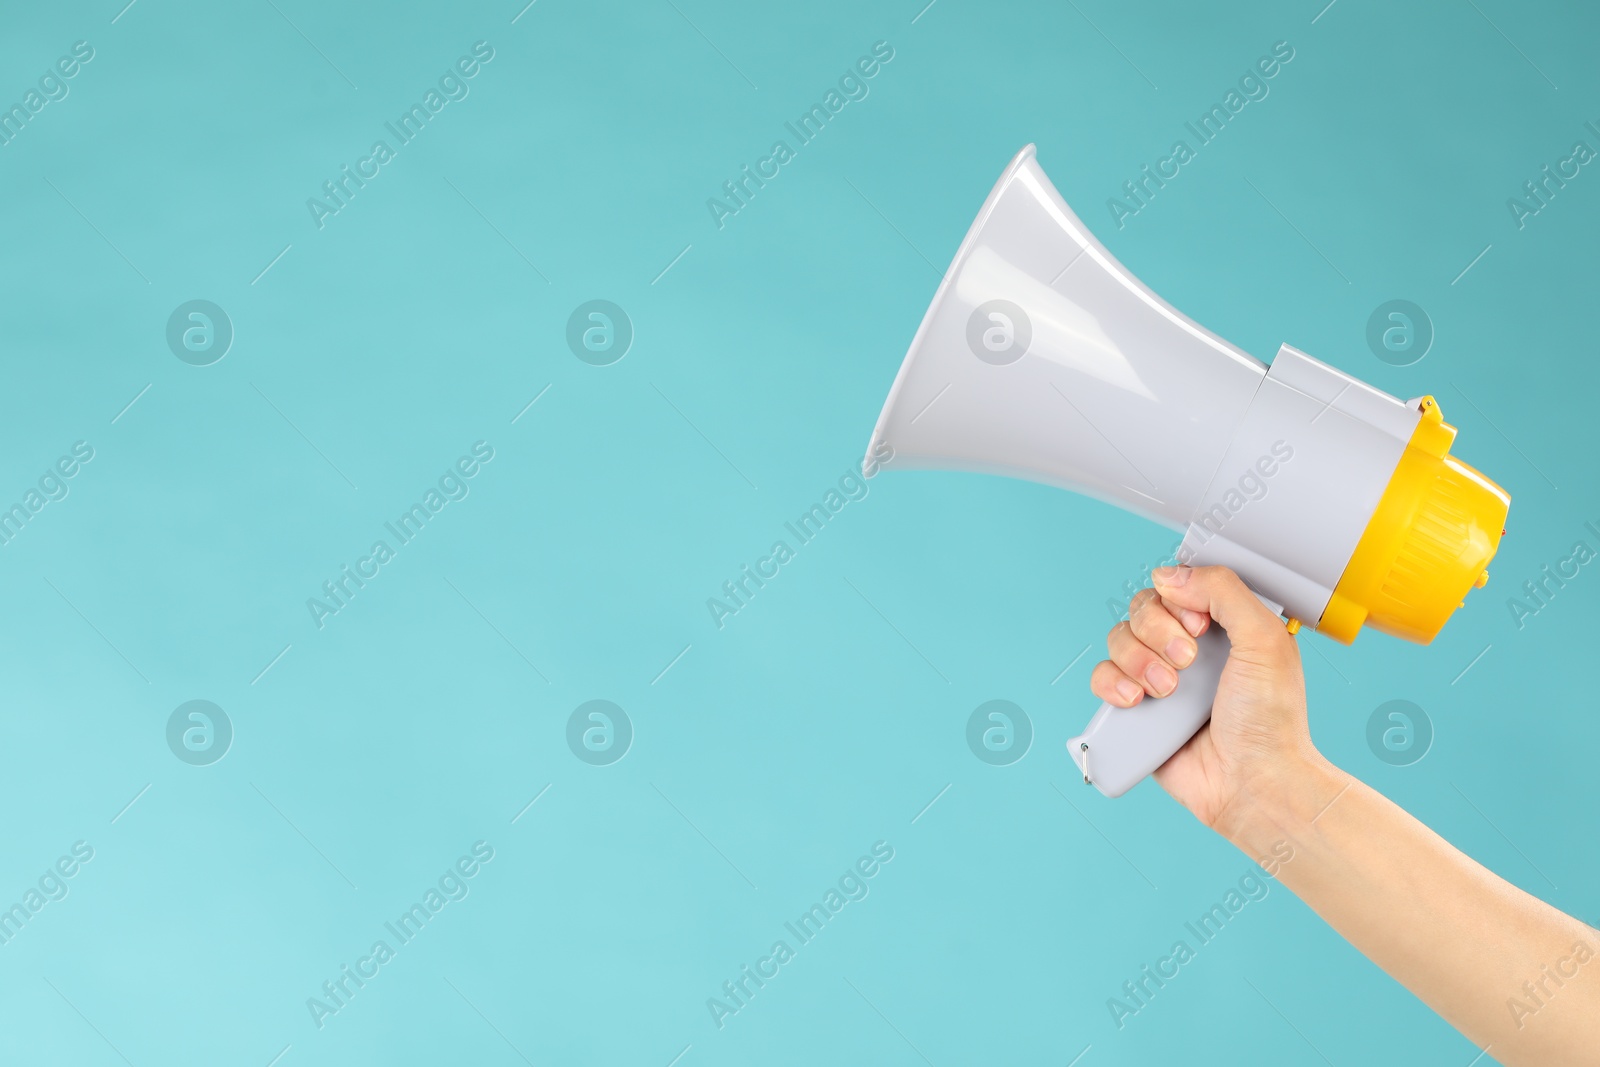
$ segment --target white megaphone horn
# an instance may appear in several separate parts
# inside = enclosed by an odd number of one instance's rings
[[[921,322],[878,419],[863,470],[933,469],[987,472],[1038,481],[1100,499],[1184,533],[1178,557],[1183,563],[1229,565],[1296,633],[1303,623],[1348,645],[1363,624],[1421,644],[1431,641],[1471,587],[1483,585],[1503,531],[1510,498],[1502,488],[1448,453],[1456,433],[1431,396],[1403,402],[1284,344],[1270,368],[1187,318],[1157,296],[1116,260],[1064,202],[1037,162],[1030,144],[1008,166],[972,224]],[[1228,647],[1226,634],[1212,625],[1172,694],[1124,710],[1105,703],[1067,748],[1087,781],[1114,798],[1156,769],[1207,722]]]

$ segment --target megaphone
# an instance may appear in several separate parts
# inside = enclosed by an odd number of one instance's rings
[[[1061,198],[1027,146],[1013,159],[983,204],[925,314],[889,392],[870,442],[863,472],[917,468],[984,472],[1038,481],[1099,499],[1184,533],[1177,560],[1186,564],[1230,566],[1294,633],[1304,625],[1348,645],[1363,625],[1426,645],[1473,588],[1483,586],[1504,530],[1510,497],[1500,486],[1449,454],[1456,433],[1430,395],[1402,401],[1284,344],[1269,367],[1177,312],[1116,260]],[[1110,797],[1120,796],[1173,755],[1208,720],[1228,646],[1226,634],[1212,625],[1172,694],[1123,709],[1104,703],[1067,749],[1086,780]]]

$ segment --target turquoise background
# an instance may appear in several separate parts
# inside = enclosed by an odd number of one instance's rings
[[[1433,393],[1461,433],[1457,450],[1515,498],[1495,577],[1429,648],[1368,634],[1349,648],[1305,637],[1314,734],[1322,749],[1501,875],[1590,922],[1600,918],[1594,831],[1593,613],[1600,581],[1585,569],[1520,628],[1506,600],[1593,535],[1594,249],[1600,194],[1589,166],[1520,230],[1505,203],[1598,120],[1594,12],[1555,3],[978,4],[956,0],[756,6],[711,0],[363,5],[101,1],[8,6],[0,39],[0,102],[16,102],[79,39],[95,56],[0,152],[5,224],[0,502],[9,507],[80,439],[95,455],[0,553],[0,657],[6,682],[0,905],[18,900],[78,840],[94,855],[0,952],[0,1059],[91,1064],[584,1063],[1468,1064],[1478,1051],[1275,884],[1119,1031],[1105,1003],[1235,884],[1249,862],[1148,783],[1115,803],[1082,786],[1061,748],[1096,706],[1086,687],[1122,586],[1171,549],[1174,535],[1097,503],[1034,485],[939,473],[879,478],[719,631],[705,606],[856,462],[908,340],[984,194],[1025,142],[1104,243],[1177,308],[1266,361],[1285,341],[1399,396]],[[1280,40],[1296,57],[1149,205],[1118,230],[1104,204]],[[479,440],[495,450],[469,487],[320,630],[305,605]],[[895,54],[833,122],[720,230],[705,204],[880,40]],[[495,58],[321,230],[305,204],[479,40]],[[722,1029],[705,1004],[880,840],[894,859]],[[321,1029],[306,1005],[479,840],[494,858]],[[1367,317],[1391,298],[1421,304],[1437,333],[1425,359],[1395,368],[1367,349]],[[991,698],[1017,702],[1036,735],[1018,763],[991,767],[966,747],[967,716]],[[624,307],[636,336],[621,362],[593,367],[567,348],[567,317],[592,298]],[[192,298],[223,306],[236,334],[222,361],[193,367],[166,346],[167,317]],[[1366,746],[1367,717],[1395,698],[1423,707],[1436,735],[1420,763],[1390,767]],[[193,767],[167,747],[168,716],[196,698],[224,708],[235,734],[221,761]],[[632,721],[631,750],[606,767],[580,761],[565,739],[574,708],[614,700]]]

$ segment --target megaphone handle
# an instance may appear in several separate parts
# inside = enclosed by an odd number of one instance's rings
[[[1103,703],[1081,735],[1068,740],[1069,753],[1087,780],[1108,797],[1118,797],[1162,765],[1208,721],[1223,668],[1232,646],[1220,626],[1213,625],[1198,638],[1195,660],[1180,672],[1176,689],[1164,698],[1147,698],[1129,709]]]

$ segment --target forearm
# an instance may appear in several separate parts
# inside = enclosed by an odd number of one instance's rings
[[[1252,857],[1268,857],[1280,841],[1293,849],[1293,858],[1277,867],[1275,876],[1358,949],[1507,1067],[1600,1065],[1600,938],[1594,930],[1495,876],[1371,788],[1319,758],[1240,798],[1216,828]]]

